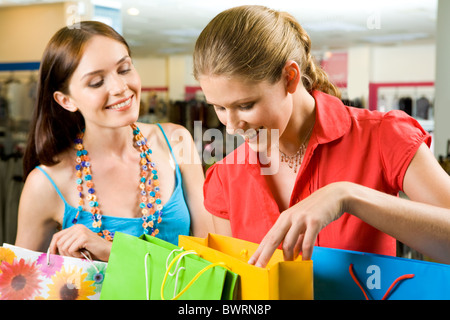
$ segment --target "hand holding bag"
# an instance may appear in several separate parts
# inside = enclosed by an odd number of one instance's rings
[[[258,244],[230,237],[214,234],[210,234],[205,238],[201,238],[186,236],[179,236],[179,245],[184,247],[187,250],[195,250],[202,257],[212,262],[223,262],[232,271],[239,275],[239,282],[238,299],[249,300],[278,300],[299,299],[308,300],[313,299],[313,265],[312,261],[301,261],[301,256],[295,261],[284,261],[282,251],[277,249],[265,269],[251,265],[247,262],[251,255],[257,250]]]
[[[39,252],[30,250],[7,244],[0,248],[0,300],[42,300],[46,299],[51,300],[99,300],[105,272],[108,263],[97,261],[92,261],[88,255],[83,253],[86,259],[81,259]]]

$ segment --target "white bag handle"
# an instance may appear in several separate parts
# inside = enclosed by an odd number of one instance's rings
[[[193,251],[187,251],[183,252],[176,256],[177,262],[176,266],[173,272],[174,273],[170,273],[170,270],[168,270],[169,266],[169,259],[175,252],[184,250],[182,249],[184,248],[178,248],[180,249],[175,249],[171,251],[167,257],[166,262],[166,272],[167,270],[169,276],[174,276],[176,273],[174,289],[174,295],[172,296],[176,297],[177,293],[177,289],[179,273],[181,270],[185,270],[185,268],[183,267],[179,267],[179,264],[182,258],[187,255],[192,254],[198,255],[197,254],[197,253]],[[149,294],[148,268],[147,265],[148,257],[150,254],[149,252],[145,254],[144,263],[145,268],[146,290],[146,295],[148,301],[150,299]]]
[[[93,261],[89,252],[84,250],[81,250],[80,252],[84,257],[95,269],[97,273],[101,273],[100,272],[97,267]],[[50,254],[49,252],[50,248],[48,248],[47,253],[47,266],[51,265],[50,264]],[[85,253],[86,251],[87,255]]]

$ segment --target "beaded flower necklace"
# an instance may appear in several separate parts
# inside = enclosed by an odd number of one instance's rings
[[[159,182],[155,163],[151,159],[152,150],[147,146],[147,141],[135,124],[132,124],[133,133],[135,144],[140,153],[140,169],[139,190],[140,202],[139,207],[142,217],[143,233],[155,236],[159,233],[158,225],[162,222],[163,207],[161,200]],[[92,178],[91,165],[87,150],[84,148],[83,143],[84,132],[80,132],[75,140],[76,158],[76,163],[77,188],[79,199],[76,217],[72,221],[73,224],[77,224],[79,215],[83,210],[83,206],[87,200],[90,208],[92,222],[92,226],[98,235],[108,240],[112,241],[114,237],[114,231],[107,230],[102,227],[102,215],[97,197],[95,194],[94,184]],[[83,193],[83,183],[86,186],[88,194],[85,198]]]

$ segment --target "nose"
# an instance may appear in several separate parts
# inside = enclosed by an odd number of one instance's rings
[[[112,75],[111,77],[110,94],[113,95],[119,95],[123,93],[127,90],[128,87],[126,81],[118,75]]]
[[[243,127],[244,121],[240,119],[240,118],[237,112],[233,110],[227,110],[226,124],[226,129],[227,133],[231,135],[235,134],[238,129],[243,129]]]

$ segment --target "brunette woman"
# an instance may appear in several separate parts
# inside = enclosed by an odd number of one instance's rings
[[[64,27],[53,36],[44,53],[40,69],[38,95],[28,146],[24,159],[24,168],[26,179],[19,207],[18,231],[16,245],[39,251],[50,249],[50,253],[81,257],[80,250],[88,250],[96,259],[108,260],[111,245],[115,232],[119,231],[137,236],[147,233],[176,244],[179,234],[204,236],[212,231],[210,217],[203,208],[201,190],[204,178],[202,169],[190,135],[183,127],[172,124],[152,125],[135,123],[138,119],[141,87],[140,78],[133,65],[129,48],[124,38],[107,25],[97,22],[88,21],[80,23],[79,27]],[[183,156],[173,154],[172,147],[181,136],[191,153],[185,152]],[[63,231],[52,234],[55,228]]]

